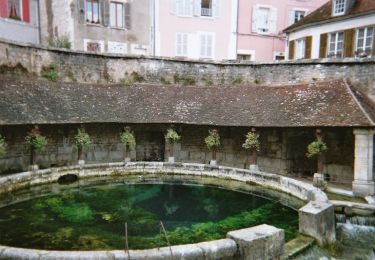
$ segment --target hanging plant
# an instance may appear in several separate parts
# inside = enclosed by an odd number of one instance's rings
[[[244,148],[248,150],[256,151],[260,151],[260,147],[259,134],[256,133],[252,131],[251,131],[247,133],[245,141],[242,146]]]
[[[209,134],[204,140],[207,147],[210,150],[217,148],[219,145],[220,147],[220,137],[218,131],[215,129],[211,130],[209,130]]]
[[[120,134],[120,137],[121,141],[125,146],[129,146],[129,148],[135,148],[136,144],[136,140],[134,134],[128,129],[125,130],[125,131]]]
[[[48,142],[46,138],[40,134],[40,131],[36,128],[34,128],[30,133],[29,132],[25,138],[26,143],[28,144],[31,149],[39,152],[44,150]]]
[[[165,140],[170,143],[172,143],[170,144],[176,143],[180,141],[181,137],[174,129],[170,128],[171,129],[168,129],[166,134],[165,136]]]
[[[6,154],[7,146],[6,141],[5,143],[5,138],[3,138],[0,134],[0,157],[4,156]]]
[[[320,140],[317,140],[310,143],[307,148],[308,151],[306,155],[309,158],[319,155],[327,151],[328,149],[326,143]]]
[[[85,129],[78,129],[78,131],[76,135],[74,137],[74,143],[77,148],[78,149],[82,149],[88,147],[92,142],[90,138],[89,134],[88,134],[83,130]]]

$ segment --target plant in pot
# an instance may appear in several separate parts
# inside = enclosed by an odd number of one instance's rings
[[[246,134],[246,138],[245,141],[242,146],[244,148],[247,150],[249,150],[251,154],[250,159],[250,170],[259,170],[257,163],[257,153],[259,152],[260,148],[260,144],[259,135],[254,128]]]
[[[34,126],[25,138],[25,140],[29,147],[30,151],[30,170],[38,170],[39,168],[37,164],[36,163],[36,152],[39,152],[44,151],[46,146],[48,142],[45,136],[42,135],[40,130],[38,126]]]
[[[74,144],[78,151],[78,163],[79,165],[83,165],[85,164],[83,150],[89,146],[92,142],[90,137],[89,134],[87,134],[83,128],[79,128],[81,129],[78,129],[77,133],[74,137]]]
[[[120,134],[120,139],[123,144],[124,144],[125,148],[125,159],[124,157],[125,163],[131,161],[131,159],[130,150],[135,148],[136,144],[136,141],[134,133],[132,132],[130,127],[125,127],[123,132],[121,133]]]
[[[173,128],[169,128],[167,131],[167,133],[165,135],[165,139],[169,146],[169,155],[168,162],[173,163],[175,162],[174,153],[175,144],[179,142],[181,138],[181,137]]]
[[[316,157],[317,159],[317,171],[314,175],[314,185],[321,188],[326,188],[327,184],[324,179],[324,170],[325,158],[325,154],[328,149],[327,145],[323,140],[323,134],[321,130],[317,129],[315,133],[316,137],[316,140],[310,143],[307,147],[307,151],[306,155],[308,158],[312,158]]]
[[[217,149],[220,145],[220,136],[217,129],[211,129],[210,131],[209,129],[209,134],[204,140],[206,145],[208,149],[212,151],[212,160],[210,161],[210,165],[217,165],[216,159],[216,155]]]
[[[7,150],[7,145],[5,141],[5,138],[0,135],[0,157],[4,156],[6,154]]]

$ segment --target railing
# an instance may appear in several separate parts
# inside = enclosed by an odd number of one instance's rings
[[[211,17],[212,15],[212,8],[201,8],[201,16],[207,16]]]

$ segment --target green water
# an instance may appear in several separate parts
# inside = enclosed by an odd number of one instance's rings
[[[264,223],[285,229],[287,240],[295,237],[298,231],[298,212],[273,201],[244,193],[204,186],[153,184],[132,185],[117,183],[110,183],[64,190],[56,194],[52,194],[11,205],[0,209],[0,244],[5,245],[19,247],[56,250],[83,250],[124,249],[125,221],[128,225],[129,247],[133,249],[151,248],[166,245],[166,240],[160,233],[160,219],[164,223],[171,244],[180,244],[193,243],[223,238],[228,231],[249,227]]]

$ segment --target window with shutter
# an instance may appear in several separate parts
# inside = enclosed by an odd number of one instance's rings
[[[306,42],[305,39],[299,39],[295,41],[295,58],[297,59],[301,59],[305,58],[305,50],[306,44],[305,46]]]
[[[356,36],[356,47],[355,52],[356,56],[361,57],[366,57],[371,56],[373,52],[374,36],[374,27],[363,27],[365,28],[361,28],[357,29]]]
[[[111,27],[122,28],[124,27],[124,7],[123,3],[115,2],[111,2],[110,5],[110,25]]]
[[[131,17],[131,4],[127,2],[128,3],[125,3],[124,7],[125,11],[124,9],[125,23],[125,27],[126,29],[131,30],[131,20],[132,22]]]
[[[276,32],[277,26],[277,12],[276,8],[268,7],[269,6],[256,5],[253,10],[252,25],[252,31],[258,33],[263,34],[267,34]]]
[[[175,0],[175,10],[177,15],[184,16],[191,16],[193,12],[193,0]]]
[[[200,57],[203,58],[213,58],[214,39],[214,37],[213,33],[202,33],[200,36]]]
[[[99,0],[86,0],[86,22],[89,23],[100,24],[100,19]]]
[[[22,8],[21,0],[8,0],[8,18],[14,19],[17,20],[22,20],[22,12],[21,8]]]
[[[186,33],[177,33],[176,36],[176,56],[188,56],[188,34]]]

